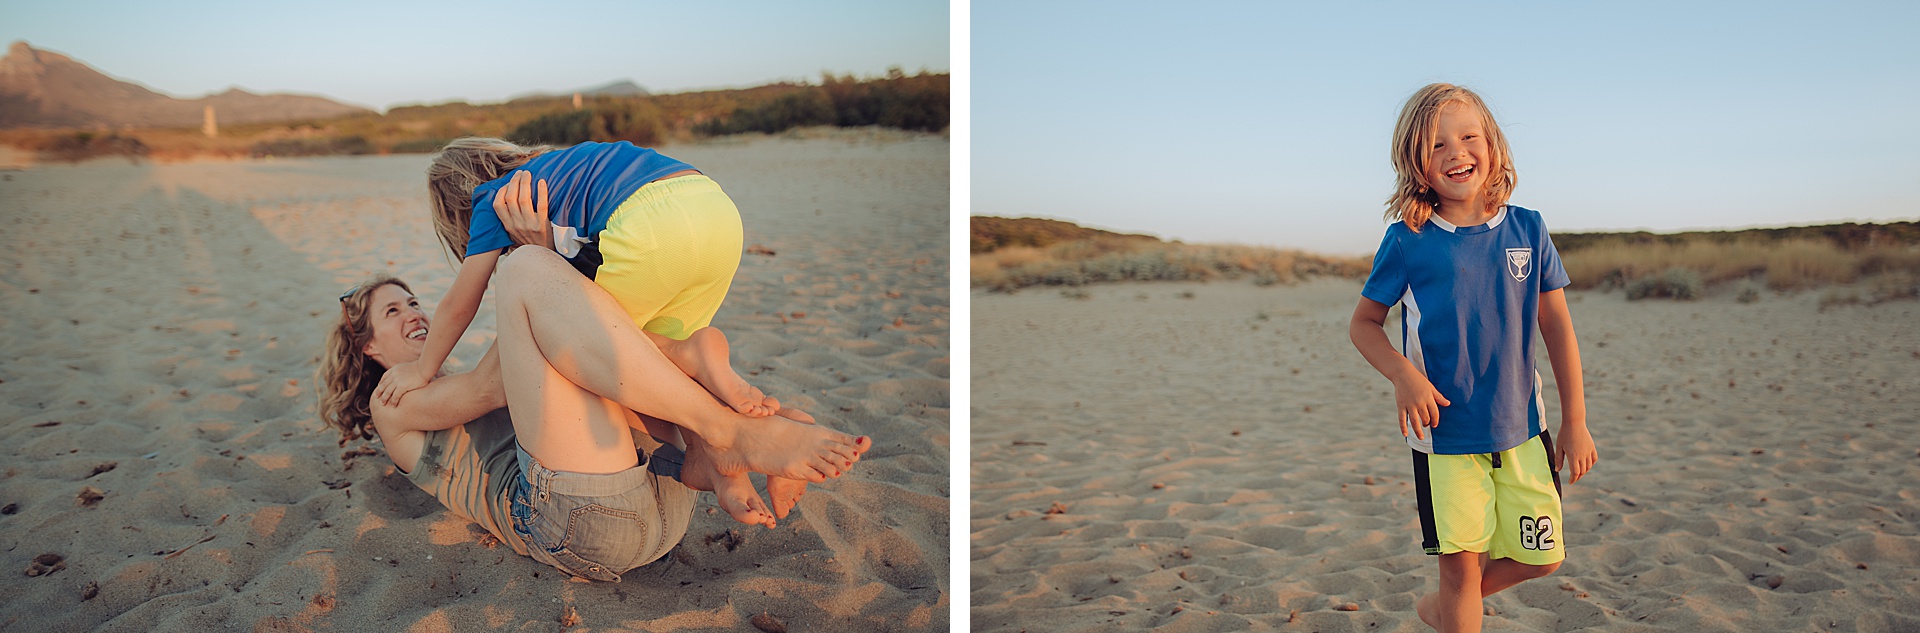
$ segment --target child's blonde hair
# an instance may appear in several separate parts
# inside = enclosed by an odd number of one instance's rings
[[[433,157],[427,176],[434,228],[442,242],[460,260],[464,261],[473,205],[473,191],[477,186],[501,177],[526,164],[529,160],[554,148],[546,145],[522,146],[497,138],[467,137],[454,140]]]
[[[1388,221],[1404,221],[1411,230],[1418,232],[1430,218],[1440,200],[1425,176],[1431,149],[1436,140],[1439,114],[1443,106],[1456,103],[1467,106],[1481,117],[1491,163],[1486,188],[1487,197],[1496,207],[1508,201],[1517,180],[1508,143],[1489,109],[1477,94],[1466,88],[1444,83],[1435,83],[1423,87],[1408,99],[1400,114],[1392,140],[1391,161],[1396,173],[1395,191],[1387,202],[1385,216]]]

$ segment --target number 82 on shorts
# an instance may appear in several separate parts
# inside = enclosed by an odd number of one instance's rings
[[[1551,516],[1542,516],[1538,517],[1520,516],[1520,531],[1522,548],[1543,551],[1554,549],[1556,545],[1552,537],[1554,530],[1553,522]]]

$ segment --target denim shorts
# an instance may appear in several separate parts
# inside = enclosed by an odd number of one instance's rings
[[[689,526],[697,493],[676,480],[649,472],[644,464],[613,474],[591,474],[559,472],[546,468],[516,444],[521,476],[511,482],[511,528],[526,542],[530,557],[580,578],[618,583],[623,572],[661,558],[683,538]]]

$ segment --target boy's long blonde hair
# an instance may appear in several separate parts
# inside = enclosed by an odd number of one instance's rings
[[[390,284],[412,293],[403,281],[388,275],[377,275],[355,287],[342,301],[338,320],[328,331],[314,382],[318,398],[318,417],[342,433],[340,446],[354,439],[372,439],[374,434],[370,424],[370,402],[373,391],[386,370],[363,351],[373,335],[369,311],[371,296],[378,288]]]
[[[1454,102],[1469,107],[1482,118],[1491,164],[1485,187],[1488,199],[1496,206],[1507,204],[1517,180],[1508,143],[1489,109],[1478,95],[1467,88],[1443,83],[1435,83],[1423,87],[1408,99],[1400,114],[1392,140],[1391,161],[1396,173],[1395,191],[1387,202],[1386,221],[1404,221],[1411,230],[1418,232],[1431,217],[1440,200],[1425,176],[1430,154],[1437,135],[1437,121],[1443,106]]]
[[[478,186],[508,174],[533,158],[555,148],[546,145],[522,146],[498,138],[467,137],[454,140],[433,157],[427,176],[434,228],[444,245],[460,260],[464,261],[473,207],[473,191]]]

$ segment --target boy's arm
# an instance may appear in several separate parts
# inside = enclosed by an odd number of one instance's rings
[[[376,399],[371,404],[371,414],[377,427],[389,431],[419,430],[428,431],[447,429],[467,423],[493,410],[506,406],[504,387],[501,381],[497,345],[489,349],[473,371],[441,377],[427,385],[404,395],[397,406],[389,406]]]
[[[1450,401],[1440,394],[1412,362],[1393,347],[1383,328],[1390,306],[1362,297],[1350,321],[1350,340],[1371,365],[1394,384],[1398,419],[1403,436],[1408,434],[1411,420],[1411,432],[1418,438],[1426,438],[1421,427],[1436,427],[1439,421],[1439,407],[1450,405]]]
[[[501,251],[495,250],[466,257],[453,284],[436,308],[428,339],[419,359],[413,362],[397,364],[384,374],[374,393],[374,400],[396,407],[401,395],[426,385],[439,371],[455,345],[475,316]]]
[[[1597,452],[1587,427],[1581,361],[1570,312],[1567,307],[1563,289],[1556,289],[1539,295],[1538,326],[1546,346],[1560,396],[1562,419],[1555,463],[1563,467],[1571,466],[1571,481],[1578,482],[1597,461]]]

